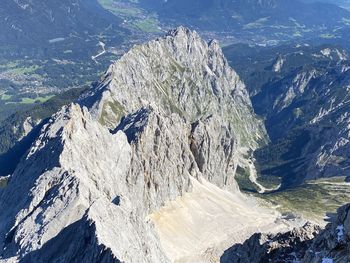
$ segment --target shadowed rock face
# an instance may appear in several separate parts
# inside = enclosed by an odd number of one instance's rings
[[[54,262],[58,259],[62,259],[66,262],[92,262],[115,263],[121,263],[113,254],[110,248],[105,247],[103,244],[99,244],[95,234],[96,230],[96,225],[85,217],[82,218],[82,219],[62,229],[58,235],[44,244],[42,248],[29,253],[21,259],[21,262]],[[64,257],[62,257],[62,251],[64,251]]]
[[[249,239],[242,244],[238,244],[225,251],[225,252],[219,261],[223,263],[252,263],[275,262],[294,262],[304,256],[306,251],[312,242],[313,238],[320,232],[320,228],[314,225],[308,223],[304,227],[295,229],[286,233],[274,235],[267,235],[259,233],[255,234]]]
[[[349,161],[347,157],[349,153],[349,85],[350,81],[349,74],[349,62],[340,60],[335,63],[325,66],[320,62],[306,68],[302,68],[290,73],[282,79],[270,84],[252,100],[257,104],[256,108],[259,113],[266,114],[266,125],[272,140],[277,146],[279,141],[284,141],[286,137],[292,141],[292,146],[284,156],[287,161],[294,165],[300,162],[299,166],[294,167],[293,172],[288,171],[288,167],[276,167],[276,174],[284,174],[284,186],[294,185],[309,179],[315,179],[324,177],[343,176],[349,172]],[[328,50],[329,54],[334,50]]]
[[[220,261],[224,263],[238,263],[286,262],[319,263],[329,262],[340,263],[350,262],[350,205],[346,205],[338,209],[338,210],[324,230],[320,231],[319,227],[308,224],[303,227],[284,234],[273,235],[255,234],[249,239],[242,244],[236,245],[225,251]]]
[[[217,43],[213,41],[207,44],[196,33],[180,27],[164,37],[134,48],[109,68],[102,82],[84,95],[78,103],[63,108],[44,125],[39,135],[10,178],[8,184],[0,193],[0,234],[0,260],[16,261],[20,258],[45,262],[54,258],[59,261],[116,262],[169,262],[148,214],[157,211],[169,201],[192,191],[192,182],[204,178],[210,183],[235,193],[238,191],[234,179],[235,170],[243,154],[252,150],[265,140],[265,131],[261,123],[252,112],[250,101],[244,86],[237,75],[228,65]],[[62,242],[73,233],[71,245]],[[274,216],[267,213],[267,217],[273,224]]]
[[[302,261],[304,263],[315,263],[322,262],[322,260],[329,259],[329,262],[339,263],[346,262],[350,262],[350,204],[339,208],[336,215],[334,215],[330,223],[326,226],[325,230],[320,233],[314,240],[312,244],[307,251],[306,255]]]

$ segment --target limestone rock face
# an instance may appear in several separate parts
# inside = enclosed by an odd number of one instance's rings
[[[11,176],[9,184],[2,194],[0,205],[4,212],[1,216],[1,258],[6,259],[15,256],[23,257],[29,260],[44,261],[52,256],[64,261],[72,261],[76,253],[84,251],[86,259],[93,260],[102,251],[108,248],[106,258],[113,259],[121,258],[128,261],[134,258],[144,258],[147,262],[147,250],[160,250],[157,245],[153,246],[152,241],[157,243],[155,237],[150,237],[147,244],[141,244],[142,235],[147,235],[146,229],[151,227],[146,221],[140,220],[133,213],[132,204],[133,200],[138,200],[135,192],[124,183],[131,164],[131,148],[124,133],[120,132],[113,135],[98,123],[92,120],[89,113],[75,104],[57,113],[43,129],[41,135],[37,140],[26,157],[18,167],[15,173]],[[82,243],[80,249],[75,242],[67,243],[66,236],[72,236],[73,241],[83,242],[85,233],[92,243],[88,242],[90,249]],[[128,238],[122,238],[127,232]],[[80,231],[78,236],[74,231]]]
[[[327,225],[325,229],[321,231],[319,227],[307,223],[304,227],[294,229],[293,231],[282,234],[273,235],[255,234],[242,244],[235,245],[226,251],[221,257],[221,263],[235,262],[240,263],[284,262],[319,263],[343,263],[350,262],[350,203],[338,209],[337,213],[330,220],[331,222]]]
[[[335,263],[350,262],[350,205],[346,205],[338,209],[337,213],[331,221],[326,227],[326,229],[317,236],[308,250],[302,262],[305,263],[331,262]]]
[[[87,94],[82,100],[81,104],[88,105],[96,118],[108,127],[114,129],[124,115],[150,105],[156,105],[163,110],[165,114],[177,113],[181,117],[190,123],[212,116],[219,116],[223,126],[230,124],[236,139],[245,146],[256,147],[258,142],[265,140],[265,132],[262,124],[254,117],[249,97],[244,85],[235,71],[230,68],[217,42],[213,40],[208,44],[200,38],[196,32],[192,32],[185,28],[181,27],[169,32],[167,36],[155,40],[143,45],[138,45],[133,48],[118,61],[110,67],[104,80]]]
[[[140,202],[136,204],[146,212],[143,217],[161,207],[166,201],[175,199],[178,196],[183,194],[191,190],[190,175],[197,177],[199,172],[188,144],[189,133],[182,119],[176,114],[165,116],[158,112],[152,109],[142,109],[137,112],[126,116],[121,122],[117,128],[122,130],[127,135],[132,146],[133,154],[130,167],[126,179],[127,183],[138,192]],[[126,124],[131,121],[133,127]]]
[[[22,258],[32,262],[50,262],[54,260],[64,262],[168,262],[153,224],[148,215],[158,210],[168,202],[193,190],[192,181],[201,178],[233,193],[238,191],[234,178],[235,170],[244,153],[254,149],[266,139],[265,130],[252,111],[250,101],[244,86],[237,75],[228,65],[217,43],[213,41],[207,44],[195,33],[181,27],[164,37],[134,48],[110,67],[101,83],[95,86],[80,99],[79,103],[65,107],[51,118],[43,128],[40,135],[8,180],[8,185],[0,191],[0,261],[17,261]],[[267,213],[270,225],[275,218]]]
[[[249,97],[244,85],[235,71],[230,68],[217,42],[212,41],[208,44],[202,40],[196,32],[192,32],[180,26],[178,29],[171,31],[164,37],[133,48],[118,61],[110,67],[104,80],[92,90],[82,97],[80,103],[88,106],[95,119],[113,131],[125,114],[134,113],[142,108],[156,107],[159,116],[166,118],[177,116],[174,123],[183,123],[181,129],[176,129],[176,133],[183,133],[182,140],[190,141],[190,148],[200,172],[204,174],[205,178],[221,187],[226,186],[231,188],[234,183],[233,176],[239,159],[237,155],[256,148],[259,144],[266,141],[266,132],[260,120],[254,115]]]
[[[300,262],[300,259],[304,256],[307,249],[312,242],[314,237],[320,232],[320,228],[318,226],[308,223],[300,228],[296,228],[289,232],[275,235],[269,235],[258,233],[255,234],[242,244],[235,245],[226,251],[221,258],[221,263],[252,263],[275,262],[284,262],[289,263]]]

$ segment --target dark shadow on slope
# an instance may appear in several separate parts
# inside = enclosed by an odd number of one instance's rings
[[[38,263],[63,262],[79,263],[84,262],[118,263],[122,262],[114,256],[111,249],[99,244],[96,235],[96,229],[95,224],[91,224],[85,217],[80,220],[66,227],[56,236],[47,242],[42,248],[28,254],[21,259],[20,262],[27,263],[35,262]]]
[[[57,137],[47,141],[46,147],[39,149],[26,160],[21,167],[17,167],[15,173],[9,178],[7,186],[1,191],[0,202],[1,209],[11,207],[11,209],[2,209],[0,216],[0,221],[2,224],[2,233],[6,233],[5,236],[0,236],[0,242],[3,242],[3,254],[0,255],[1,258],[9,258],[15,256],[11,253],[18,250],[18,244],[14,237],[18,228],[14,227],[17,226],[33,213],[46,202],[54,200],[54,196],[53,192],[57,189],[58,182],[52,185],[47,189],[43,200],[29,211],[22,220],[21,222],[16,222],[16,215],[23,209],[33,202],[33,195],[29,194],[40,175],[55,168],[60,168],[59,155],[63,150],[63,146],[60,137]],[[57,154],[51,154],[50,149],[54,149]],[[61,178],[65,177],[67,173],[62,173]],[[62,129],[57,132],[62,133]],[[40,216],[36,219],[40,220]]]
[[[104,84],[102,81],[101,85],[99,82],[93,82],[91,85],[90,89],[88,90],[84,93],[77,99],[77,103],[82,107],[92,108],[91,107],[97,102],[95,101],[100,101],[103,95],[103,94],[107,89],[111,81],[108,81],[108,82]]]
[[[32,144],[37,138],[38,137],[43,126],[43,125],[47,123],[48,119],[42,121],[39,125],[35,126],[31,132],[25,137],[20,141],[15,144],[10,150],[0,156],[0,176],[6,176],[12,174],[23,156],[28,151]]]
[[[136,112],[123,117],[120,122],[120,123],[115,129],[110,131],[112,134],[116,134],[119,130],[123,131],[126,135],[129,143],[134,142],[143,131],[145,127],[147,124],[150,112],[150,110],[145,108],[142,108]]]
[[[305,167],[306,160],[302,158],[301,159],[297,159],[291,160],[280,165],[262,170],[260,172],[262,176],[272,176],[279,177],[282,179],[281,186],[278,190],[283,190],[295,187],[300,185],[303,184],[306,177],[307,176]]]
[[[303,258],[314,239],[313,238],[321,231],[320,227],[307,222],[303,227],[294,229],[291,231],[284,233],[279,233],[275,235],[267,235],[259,233],[254,234],[242,244],[236,244],[226,250],[220,259],[220,263],[258,263],[275,262],[273,263],[292,262],[297,261],[297,259]]]
[[[52,98],[49,100],[39,105],[34,106],[29,109],[20,110],[14,114],[10,116],[5,120],[1,121],[0,126],[0,176],[6,176],[12,173],[21,158],[27,151],[38,136],[43,125],[47,123],[48,119],[64,105],[67,105],[78,98],[83,93],[88,89],[84,87],[82,88],[77,88],[69,90]],[[23,124],[27,117],[31,117],[35,120],[43,120],[40,124],[36,125],[28,135],[19,142],[20,135],[24,133]],[[12,131],[13,127],[18,127],[18,131],[15,133]]]
[[[307,160],[303,155],[303,151],[312,152],[311,146],[315,143],[311,136],[310,130],[301,128],[302,129],[296,129],[289,131],[289,135],[275,142],[271,142],[266,146],[255,151],[254,156],[257,162],[256,164],[259,172],[262,176],[268,176],[280,177],[282,180],[282,184],[280,190],[300,185],[304,182],[306,176]]]

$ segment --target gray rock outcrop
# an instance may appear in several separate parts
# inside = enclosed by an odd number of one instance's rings
[[[305,255],[306,251],[311,244],[315,236],[320,232],[320,228],[312,224],[308,223],[300,228],[296,228],[289,232],[275,235],[269,235],[258,233],[255,234],[242,244],[237,244],[225,251],[220,260],[223,263],[263,263],[267,262],[282,263],[291,263],[300,262],[301,258]]]
[[[337,213],[333,215],[325,229],[321,231],[319,227],[307,223],[303,228],[297,228],[292,231],[283,234],[271,235],[267,235],[258,233],[254,235],[242,244],[235,245],[226,251],[221,257],[221,262],[226,263],[242,263],[285,262],[296,263],[294,262],[307,263],[345,263],[350,262],[350,203],[338,209]]]
[[[320,233],[314,240],[312,244],[307,251],[302,263],[329,263],[341,263],[350,262],[350,204],[349,204],[338,209],[337,214],[333,216],[330,223],[326,226],[325,230]]]

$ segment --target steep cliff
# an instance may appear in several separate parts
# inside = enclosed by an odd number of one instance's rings
[[[217,43],[213,41],[207,44],[196,33],[180,27],[164,37],[134,48],[110,67],[101,83],[91,89],[75,104],[63,108],[44,125],[38,137],[8,180],[8,184],[0,193],[0,260],[40,262],[62,261],[67,262],[165,262],[179,260],[190,262],[205,258],[207,262],[217,259],[229,242],[241,241],[260,229],[282,230],[285,226],[282,221],[276,221],[277,213],[261,208],[258,204],[239,193],[234,178],[237,165],[244,166],[251,151],[266,140],[265,129],[253,113],[248,95],[237,74],[230,68]],[[178,255],[171,249],[183,246],[182,239],[171,240],[175,234],[188,232],[189,227],[203,235],[185,236],[189,245],[196,241],[200,245],[183,247],[183,254]],[[224,231],[219,222],[214,223],[206,218],[216,219],[215,213],[229,225]],[[170,214],[181,220],[163,225],[164,220]],[[167,231],[176,227],[176,232],[169,238]],[[210,235],[216,235],[212,242],[207,243]]]
[[[166,37],[155,40],[141,46],[136,46],[109,69],[104,80],[81,99],[81,104],[89,107],[92,114],[103,125],[112,130],[116,128],[121,119],[125,114],[134,113],[141,108],[153,107],[153,111],[166,118],[178,118],[174,123],[183,125],[182,129],[175,129],[179,133],[184,132],[184,136],[194,157],[199,170],[209,180],[221,187],[231,185],[233,181],[233,175],[240,156],[244,155],[248,156],[248,152],[266,141],[266,135],[263,125],[254,115],[248,95],[244,85],[237,74],[228,65],[216,41],[212,41],[208,44],[202,40],[196,32],[191,32],[187,29],[182,27],[170,32]]]

